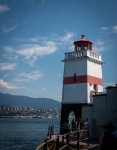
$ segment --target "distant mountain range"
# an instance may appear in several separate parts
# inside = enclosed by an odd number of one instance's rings
[[[61,106],[61,102],[59,102],[55,100],[47,98],[34,98],[26,96],[23,96],[13,95],[0,93],[0,105],[9,106],[24,106],[28,107],[41,109],[52,108],[60,108]]]

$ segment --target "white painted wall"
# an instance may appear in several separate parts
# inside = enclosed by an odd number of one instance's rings
[[[99,85],[97,87],[97,92],[103,92],[103,86]]]
[[[87,73],[87,60],[86,59],[83,59],[79,60],[75,60],[71,62],[72,61],[65,62],[64,66],[65,64],[64,73],[64,77],[74,76],[74,74],[75,72],[77,76],[86,75]]]
[[[100,54],[90,50],[85,51],[88,53],[86,55],[89,57],[97,60],[102,61],[102,58]]]
[[[87,59],[84,59],[86,58],[80,60],[66,61],[64,65],[65,66],[64,71],[64,77],[67,77],[75,75],[73,74],[75,73],[80,76],[83,75],[88,75],[100,78],[102,78],[102,65],[98,63],[96,63]]]
[[[102,79],[102,65],[88,60],[87,63],[87,75],[88,75],[100,78]]]
[[[66,53],[67,61],[64,61],[64,77],[69,77],[74,76],[74,73],[76,73],[76,76],[79,76],[88,75],[103,79],[102,78],[102,65],[98,63],[92,61],[85,57],[85,58],[82,57],[79,59],[76,58],[72,59],[68,57],[67,57],[70,54],[68,53]],[[76,84],[71,84],[63,85],[63,98],[62,98],[64,103],[69,103],[67,102],[76,103],[91,103],[93,102],[91,92],[92,91],[94,90],[94,85],[90,86],[90,83],[78,83]],[[94,57],[98,55],[97,59],[101,61],[101,57],[100,54],[94,52],[90,52],[89,50],[87,51],[83,51],[83,56],[86,56],[93,57],[94,60],[96,58]],[[103,91],[103,87],[99,85],[97,85],[97,92],[101,92]],[[74,54],[70,53],[71,54],[72,54],[71,57]],[[92,55],[93,53],[94,55],[94,56]]]
[[[88,98],[87,96],[88,103],[93,103],[93,99],[94,91],[94,84],[89,85],[91,84],[87,84],[87,89],[88,95],[87,93]],[[99,85],[97,85],[97,89],[96,92],[103,92],[103,86]]]
[[[63,96],[63,103],[87,103],[87,84],[85,83],[81,83],[83,84],[68,84],[63,86],[63,91],[64,89]]]

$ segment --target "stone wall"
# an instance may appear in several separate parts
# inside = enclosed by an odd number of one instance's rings
[[[87,106],[83,107],[82,112],[82,118],[89,118],[90,130],[90,136],[92,137],[99,138],[100,135],[103,129],[102,130],[102,125],[106,124],[108,122],[113,122],[116,126],[117,124],[117,85],[115,86],[107,87],[106,90],[106,94],[102,94],[94,95],[93,98],[93,105],[91,106]]]

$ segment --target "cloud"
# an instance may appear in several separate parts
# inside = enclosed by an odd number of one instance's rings
[[[42,90],[46,91],[48,89],[46,87],[42,87]]]
[[[73,32],[66,31],[67,33],[62,36],[58,36],[56,35],[55,41],[57,46],[62,48],[58,48],[60,49],[63,48],[61,49],[66,49],[66,48],[70,50],[73,50],[73,41],[75,36]]]
[[[11,9],[6,5],[1,5],[0,3],[0,14],[5,12],[9,10]]]
[[[7,53],[11,53],[14,52],[14,48],[11,46],[4,46],[3,48]]]
[[[21,82],[24,81],[35,81],[41,78],[42,76],[41,72],[39,71],[33,71],[35,72],[27,73],[23,72],[19,74],[18,73],[18,78],[14,80],[17,81]]]
[[[7,90],[12,90],[21,89],[21,87],[19,87],[11,83],[6,82],[2,79],[0,79],[0,88],[9,89]]]
[[[61,78],[62,75],[59,73],[57,74],[58,78]]]
[[[14,64],[15,64],[14,61],[15,63],[18,58],[18,55],[16,55],[15,49],[17,49],[12,46],[9,46],[5,45],[7,46],[2,46],[2,48],[4,51],[4,53],[2,53],[1,58],[3,58],[3,60],[7,60],[7,62],[14,62],[12,63]],[[1,60],[2,62],[2,59]],[[7,63],[7,64],[8,64],[9,63]],[[10,64],[11,64],[11,63],[10,63]]]
[[[106,92],[106,88],[109,86],[115,87],[117,83],[112,82],[114,83],[108,82],[110,83],[103,83],[103,88],[105,93]]]
[[[102,31],[106,31],[110,29],[111,28],[107,27],[104,26],[99,29]]]
[[[42,44],[44,45],[32,44],[24,46],[24,48],[22,48],[22,50],[17,51],[18,55],[19,53],[20,55],[25,57],[25,61],[26,59],[27,61],[30,65],[34,65],[33,64],[37,59],[39,56],[43,56],[51,54],[57,51],[57,49],[56,45],[54,41],[47,41]]]
[[[104,42],[99,39],[97,39],[95,43],[94,41],[94,44],[93,49],[98,52],[104,51]]]
[[[16,67],[16,63],[0,63],[0,70],[14,70]]]
[[[43,44],[44,46],[45,43],[54,42],[54,44],[58,45],[56,44],[60,45],[63,44],[67,44],[71,43],[71,42],[74,38],[74,33],[72,32],[66,31],[66,33],[64,34],[65,35],[59,36],[55,33],[51,33],[51,35],[48,39],[48,37],[43,37],[37,36],[39,37],[34,37],[27,39],[15,38],[15,40],[23,41],[27,42],[27,41],[31,43],[37,43],[38,45],[39,42]]]
[[[17,26],[18,25],[15,25],[11,27],[9,27],[5,25],[3,25],[2,30],[5,34],[6,33],[13,31]]]
[[[104,26],[100,28],[100,31],[103,33],[117,33],[117,25],[116,25],[112,27],[106,27]]]
[[[31,66],[33,66],[36,61],[37,61],[39,57],[41,57],[55,53],[58,50],[65,49],[69,49],[69,50],[73,49],[73,42],[70,42],[73,40],[74,34],[73,32],[65,31],[66,33],[63,35],[59,36],[56,34],[51,34],[51,36],[49,37],[43,37],[37,36],[39,37],[25,38],[15,38],[14,41],[16,40],[16,42],[20,44],[19,47],[17,46],[13,48],[12,46],[4,46],[4,50],[8,53],[13,55],[11,56],[14,56],[13,53],[16,55],[17,54],[17,58],[19,58],[18,56],[21,56],[25,62],[29,64]],[[26,43],[25,45],[23,44]]]
[[[114,83],[108,82],[110,83],[104,83],[104,87],[113,86],[115,86],[117,84],[113,82]]]
[[[114,33],[117,33],[117,25],[115,26],[113,26],[112,29]]]
[[[28,57],[26,58],[30,58],[30,57],[35,55],[40,56],[41,56],[53,53],[55,52],[57,48],[56,47],[55,43],[52,41],[47,41],[49,42],[45,42],[45,46],[37,45],[38,44],[27,45],[25,49],[24,47],[24,49],[17,52],[18,53],[22,55]]]
[[[68,32],[67,30],[67,32],[64,36],[60,38],[61,41],[65,43],[71,43],[71,39],[72,41],[74,37],[74,33],[72,32]]]
[[[29,42],[37,43],[38,42],[48,41],[47,37],[43,37],[37,36],[39,37],[34,37],[29,39]]]

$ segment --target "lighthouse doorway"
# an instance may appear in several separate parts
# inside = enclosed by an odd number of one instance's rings
[[[69,118],[70,115],[70,119],[72,117],[75,117],[75,120],[78,121],[79,119],[80,117],[81,119],[82,113],[82,106],[84,106],[84,104],[62,104],[61,111],[60,126],[60,131],[61,135],[63,132],[64,124]]]
[[[72,123],[73,118],[75,121],[75,115],[74,111],[71,111],[69,114],[68,118],[70,123],[71,121]]]

